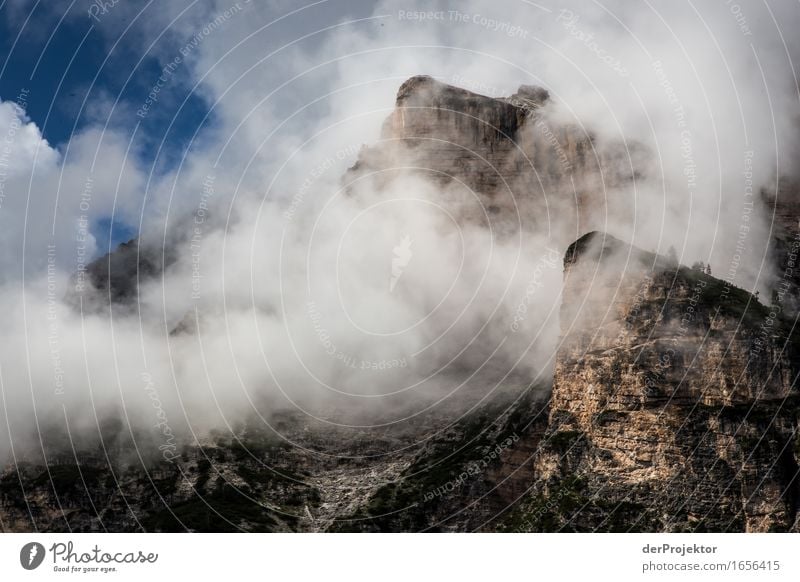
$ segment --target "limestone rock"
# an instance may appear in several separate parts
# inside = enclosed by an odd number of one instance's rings
[[[642,251],[601,233],[589,233],[570,247],[565,258],[565,285],[561,315],[562,335],[555,371],[549,425],[535,464],[536,495],[529,505],[550,507],[532,527],[574,530],[661,531],[787,531],[797,519],[798,473],[796,442],[798,392],[795,383],[799,364],[787,328],[766,339],[758,335],[758,323],[770,314],[754,297],[700,272],[673,264],[666,258]]]

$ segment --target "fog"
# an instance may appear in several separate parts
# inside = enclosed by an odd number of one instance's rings
[[[767,252],[774,217],[759,195],[796,170],[798,89],[795,72],[797,7],[790,2],[759,5],[670,3],[496,3],[472,0],[453,8],[444,3],[383,2],[344,7],[342,1],[296,9],[292,3],[205,2],[182,13],[188,2],[139,14],[139,7],[121,2],[96,25],[112,46],[124,18],[137,20],[124,42],[164,66],[183,54],[179,69],[152,108],[167,101],[170,90],[189,89],[212,109],[184,151],[169,153],[165,135],[133,136],[141,104],[116,101],[98,88],[88,92],[92,116],[65,144],[51,145],[26,115],[24,96],[0,95],[0,138],[9,144],[1,182],[2,345],[0,376],[4,410],[0,423],[0,454],[27,455],[51,429],[78,443],[83,435],[97,435],[103,418],[118,418],[144,442],[201,438],[212,428],[231,430],[244,418],[291,410],[324,425],[365,426],[411,423],[428,410],[456,416],[503,385],[519,391],[534,383],[547,388],[557,345],[563,250],[589,229],[604,230],[653,252],[665,253],[671,245],[684,265],[701,259],[719,274],[734,272],[735,285],[765,294],[773,274]],[[377,143],[401,82],[419,73],[492,97],[510,96],[523,84],[545,87],[552,96],[539,114],[553,127],[568,126],[591,142],[606,171],[588,176],[594,197],[578,225],[557,203],[569,192],[555,189],[545,207],[514,190],[515,202],[540,218],[533,222],[522,213],[516,226],[499,233],[488,221],[466,220],[452,189],[411,170],[386,183],[367,178],[347,188],[345,173],[357,160],[362,146]],[[138,301],[111,311],[94,295],[75,305],[76,276],[88,259],[103,255],[89,226],[108,216],[140,230],[142,253],[176,255],[162,276],[142,278]],[[635,172],[636,180],[616,182],[607,178]],[[465,205],[485,212],[479,196]],[[16,2],[14,19],[26,10],[26,2]]]

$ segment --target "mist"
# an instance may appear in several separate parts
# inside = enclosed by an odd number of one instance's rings
[[[243,3],[188,51],[172,82],[208,102],[213,123],[202,125],[176,163],[167,164],[160,146],[150,162],[134,134],[136,104],[112,103],[99,91],[88,96],[104,114],[59,145],[49,144],[26,114],[24,97],[1,95],[0,138],[11,136],[0,205],[3,327],[0,378],[5,415],[0,421],[0,455],[24,456],[41,447],[46,429],[58,425],[71,444],[101,434],[104,418],[119,418],[133,438],[157,447],[201,439],[213,429],[229,431],[253,414],[268,424],[274,414],[289,411],[327,427],[399,426],[433,410],[441,413],[443,425],[497,390],[547,389],[558,339],[563,251],[588,230],[600,230],[662,255],[674,246],[681,264],[703,261],[744,289],[766,293],[774,276],[767,257],[773,217],[760,192],[777,193],[781,179],[796,177],[798,89],[794,68],[796,8],[789,2],[759,5],[668,3],[495,3],[472,0],[455,9],[445,3],[378,2],[348,9],[355,12],[329,21],[310,7],[275,24],[293,5]],[[409,166],[409,154],[398,149],[388,164],[397,174],[391,181],[365,175],[350,183],[347,172],[380,137],[402,82],[418,74],[489,96],[509,97],[523,84],[544,87],[551,96],[538,113],[547,127],[564,128],[590,144],[599,170],[546,185],[543,200],[511,184],[512,212],[488,220],[484,192],[472,198]],[[96,293],[75,302],[77,272],[109,249],[99,249],[90,225],[107,216],[136,228],[142,252],[175,254],[160,276],[142,280],[134,303],[110,309]],[[136,47],[166,31],[147,56],[166,66],[196,34],[232,5],[208,1],[186,13],[148,11],[130,34]],[[97,28],[112,40],[122,17],[139,11],[122,2]],[[577,218],[568,212],[574,187],[592,193]]]

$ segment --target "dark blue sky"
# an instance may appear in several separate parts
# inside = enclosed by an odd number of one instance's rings
[[[5,2],[0,1],[0,98],[12,101],[22,88],[30,90],[28,114],[51,144],[58,145],[69,139],[75,127],[79,130],[88,122],[93,121],[92,101],[104,96],[131,104],[142,102],[151,88],[152,80],[160,74],[161,67],[154,55],[158,50],[158,44],[136,67],[144,49],[135,46],[143,42],[142,29],[134,24],[114,50],[108,31],[104,34],[86,14],[85,6],[76,5],[66,14],[53,10],[46,2],[30,3],[36,10],[19,14],[10,12]],[[158,108],[146,120],[145,134],[153,136],[165,118],[172,119],[189,90],[176,78],[169,88],[169,99],[160,99]],[[193,94],[187,104],[188,109],[171,138],[179,140],[189,128],[194,131],[197,122],[205,113],[202,101]],[[116,24],[115,30],[128,25],[123,14]],[[88,92],[87,109],[79,111]]]

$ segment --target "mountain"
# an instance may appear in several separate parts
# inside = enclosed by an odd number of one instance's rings
[[[776,271],[789,273],[788,293],[777,278],[771,305],[701,270],[689,268],[596,230],[598,210],[612,204],[623,216],[627,202],[612,195],[648,171],[646,148],[601,142],[580,127],[558,122],[546,90],[525,85],[509,98],[492,99],[420,75],[404,82],[378,142],[364,149],[342,180],[351,197],[382,189],[415,174],[438,183],[444,204],[460,222],[489,227],[501,237],[521,228],[549,232],[565,252],[559,339],[552,382],[536,383],[528,376],[465,372],[453,382],[469,379],[457,402],[434,408],[410,422],[382,424],[377,416],[374,428],[332,426],[295,411],[275,411],[268,426],[258,419],[244,419],[230,431],[201,436],[179,445],[169,463],[160,456],[152,435],[131,429],[122,415],[105,419],[97,429],[102,440],[66,450],[67,435],[53,431],[41,454],[19,456],[0,475],[0,525],[5,531],[716,531],[800,531],[798,465],[800,450],[797,376],[800,366],[793,323],[797,282],[792,266],[797,223],[796,206],[772,199],[779,220],[772,251]],[[142,282],[159,278],[175,262],[178,253],[133,241],[88,267],[92,304],[131,308]],[[196,333],[185,325],[180,334]]]
[[[398,90],[394,110],[385,121],[379,142],[362,149],[356,162],[343,177],[343,186],[354,197],[362,191],[382,191],[395,180],[417,174],[440,185],[440,199],[459,220],[491,227],[499,235],[522,228],[542,232],[564,247],[579,234],[603,226],[596,219],[615,198],[608,193],[627,184],[646,171],[647,150],[634,142],[597,144],[593,135],[584,128],[559,121],[549,110],[550,96],[543,88],[525,85],[509,98],[492,98],[442,83],[428,76],[415,76],[404,82]],[[67,299],[74,306],[89,305],[104,308],[110,304],[117,307],[135,304],[139,286],[159,278],[177,263],[191,233],[192,221],[178,222],[163,236],[132,240],[87,266],[85,290],[79,294],[73,291]],[[631,201],[620,200],[613,210],[620,215],[627,214]]]
[[[427,76],[415,76],[403,83],[398,91],[394,111],[385,122],[379,142],[363,149],[356,164],[346,173],[345,182],[352,190],[384,190],[393,180],[417,174],[439,184],[439,197],[461,220],[481,224],[501,233],[522,228],[543,232],[566,245],[579,233],[602,226],[596,222],[598,211],[610,204],[620,216],[630,215],[629,202],[608,195],[646,172],[647,149],[636,143],[599,143],[587,129],[559,120],[552,110],[550,96],[544,88],[523,85],[509,98],[492,98],[448,85]]]

